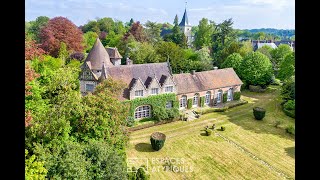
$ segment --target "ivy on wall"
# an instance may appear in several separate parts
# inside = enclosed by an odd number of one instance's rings
[[[227,102],[227,93],[223,93],[223,103]]]
[[[194,99],[190,98],[192,99],[188,99],[187,102],[187,108],[190,109],[192,108],[192,100]]]
[[[205,97],[203,96],[201,97],[200,98],[200,106],[203,107],[204,107],[205,99]]]
[[[241,92],[234,92],[233,97],[234,100],[239,100],[241,96]]]
[[[130,113],[133,117],[136,108],[142,105],[150,105],[151,107],[152,113],[152,117],[157,120],[163,120],[172,119],[178,117],[179,113],[179,103],[177,99],[176,94],[172,93],[167,93],[169,94],[164,94],[148,96],[149,97],[138,98],[131,100],[125,102],[130,104]],[[166,104],[168,101],[172,101],[172,108],[166,108]]]

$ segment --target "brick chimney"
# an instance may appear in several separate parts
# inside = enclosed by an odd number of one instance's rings
[[[126,59],[126,65],[132,65],[133,63],[131,59],[130,60],[128,56]]]

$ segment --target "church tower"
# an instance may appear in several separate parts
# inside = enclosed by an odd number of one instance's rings
[[[191,30],[192,26],[191,25],[188,21],[187,11],[186,10],[186,6],[185,9],[183,17],[179,25],[181,32],[183,32],[185,35],[187,39],[187,42],[188,46],[191,46],[191,44],[193,40],[192,33],[191,35]],[[187,5],[187,2],[186,3]]]

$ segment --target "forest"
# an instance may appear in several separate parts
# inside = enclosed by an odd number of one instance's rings
[[[221,68],[232,67],[244,83],[244,89],[251,85],[257,85],[266,86],[277,81],[294,82],[294,54],[288,45],[281,45],[275,49],[265,46],[254,52],[250,41],[239,41],[240,34],[239,30],[233,29],[233,19],[227,19],[219,24],[206,18],[201,19],[198,26],[192,28],[194,39],[192,46],[188,48],[186,37],[178,26],[179,19],[177,15],[173,20],[173,24],[147,21],[143,24],[131,18],[127,23],[108,17],[98,18],[78,27],[70,20],[64,17],[53,17],[40,16],[33,21],[25,22],[25,139],[26,179],[127,179],[125,150],[128,140],[127,124],[128,108],[126,104],[122,103],[116,98],[124,86],[121,82],[108,79],[101,83],[92,94],[82,97],[79,90],[79,82],[78,78],[81,65],[98,37],[105,47],[116,47],[123,57],[122,61],[123,65],[126,58],[132,59],[134,64],[165,62],[169,60],[173,73],[190,72],[191,70],[202,71],[211,70],[215,66]],[[291,96],[284,101],[286,102],[292,100],[292,82],[286,89]],[[161,36],[161,31],[170,30],[167,34]]]

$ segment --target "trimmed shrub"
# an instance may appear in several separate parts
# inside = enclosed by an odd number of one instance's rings
[[[205,131],[206,131],[206,135],[209,136],[212,134],[212,129],[211,131],[208,127]]]
[[[221,126],[221,131],[225,131],[226,127],[225,129],[225,126]]]
[[[133,126],[135,121],[134,122],[134,117],[130,116],[128,116],[126,120],[127,124],[128,127],[132,127]]]
[[[287,125],[286,131],[287,133],[292,134],[294,135],[295,133],[295,128],[291,123],[288,127]]]
[[[295,100],[289,100],[284,104],[284,108],[288,110],[295,110]]]
[[[164,145],[166,139],[166,135],[162,133],[158,132],[154,132],[150,137],[151,144],[153,149],[157,151],[159,151]]]
[[[253,113],[256,120],[261,120],[265,117],[265,113],[267,111],[263,108],[259,107],[254,107],[253,109]]]
[[[204,107],[205,97],[203,96],[201,97],[200,98],[200,106],[203,107]]]
[[[295,118],[295,110],[291,110],[283,109],[284,113],[288,116],[294,118]]]
[[[212,130],[214,130],[216,125],[214,123],[212,126]]]
[[[227,102],[227,93],[223,93],[223,103]]]
[[[234,92],[233,95],[233,99],[236,100],[240,100],[241,94],[241,92]]]
[[[136,175],[136,179],[143,180],[149,180],[150,178],[150,173],[149,175],[147,171],[146,171],[147,169],[145,165],[142,165],[137,171]]]
[[[192,108],[192,99],[188,99],[187,102],[187,108],[190,109]]]

